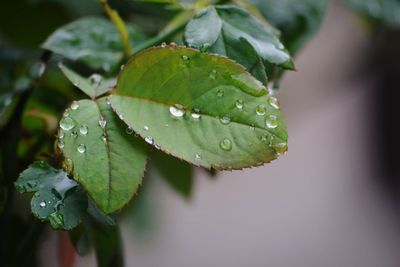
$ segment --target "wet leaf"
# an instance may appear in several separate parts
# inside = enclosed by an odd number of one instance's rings
[[[185,30],[184,39],[187,45],[204,51],[208,51],[228,56],[243,65],[257,78],[264,83],[266,83],[266,76],[263,61],[284,68],[293,69],[294,65],[291,56],[279,39],[274,30],[266,26],[250,13],[240,7],[231,5],[222,5],[224,6],[209,7],[200,11],[188,24]]]
[[[105,97],[96,101],[88,100],[73,101],[69,109],[65,110],[64,116],[61,120],[57,143],[57,148],[64,158],[63,163],[64,169],[72,175],[74,179],[80,183],[101,210],[106,213],[111,213],[120,209],[129,202],[141,183],[145,167],[147,152],[143,141],[130,134],[126,126],[115,116]]]
[[[225,169],[237,169],[261,165],[274,159],[287,150],[287,133],[277,101],[274,97],[269,96],[264,86],[237,64],[226,58],[199,52],[188,48],[172,46],[161,48],[152,48],[136,55],[125,67],[119,77],[114,95],[110,96],[111,105],[124,122],[149,143],[167,153],[196,165],[220,170]]]
[[[76,182],[68,178],[67,173],[62,170],[55,169],[43,162],[36,162],[29,166],[29,168],[22,172],[15,184],[18,191],[22,193],[34,192],[31,202],[31,208],[34,215],[39,219],[50,222],[53,228],[69,230],[77,226],[81,221],[83,215],[85,214],[87,206],[87,199],[85,194],[81,191]]]
[[[97,74],[92,74],[90,77],[86,78],[75,72],[64,65],[60,64],[59,66],[64,74],[75,86],[81,90],[87,95],[93,99],[100,96],[104,94],[114,86],[115,86],[116,80],[114,79],[105,79],[101,75]]]
[[[256,6],[268,21],[282,32],[282,37],[286,45],[291,53],[296,53],[318,30],[323,19],[330,0],[304,0],[300,1],[296,0],[248,0]],[[366,2],[365,0],[361,0],[360,2]]]
[[[124,48],[117,30],[113,24],[104,18],[92,17],[88,17],[75,21],[60,28],[51,35],[41,47],[61,55],[71,60],[78,60],[95,69],[102,69],[106,71],[115,68],[123,57],[123,53]],[[139,31],[133,24],[127,24],[128,30],[131,40],[138,44],[145,39],[144,34]]]

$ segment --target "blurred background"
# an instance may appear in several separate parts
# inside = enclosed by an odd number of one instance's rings
[[[384,27],[372,30],[369,25],[340,1],[332,1],[318,35],[298,53],[295,62],[298,71],[286,73],[282,82],[279,97],[289,132],[289,152],[280,159],[263,167],[232,172],[222,172],[212,178],[205,170],[196,169],[193,190],[190,198],[186,199],[177,194],[154,169],[150,169],[139,195],[122,219],[121,234],[123,239],[126,266],[151,267],[244,267],[400,267],[400,234],[399,191],[400,172],[399,155],[400,143],[398,90],[400,90],[400,31]],[[58,266],[57,251],[58,234],[48,229],[40,239],[40,266]],[[96,259],[93,250],[87,257],[78,258],[76,266],[95,266]],[[84,9],[77,8],[74,15],[86,14]],[[393,17],[400,23],[400,12]]]
[[[245,266],[304,267],[400,267],[400,222],[397,183],[398,177],[398,113],[397,92],[400,78],[398,54],[385,55],[392,47],[399,52],[399,47],[388,43],[383,50],[378,39],[384,33],[372,33],[358,17],[341,3],[334,2],[330,6],[324,22],[318,34],[299,54],[296,59],[297,71],[288,73],[283,80],[279,95],[290,133],[289,152],[280,159],[263,167],[241,171],[220,173],[214,180],[201,170],[196,171],[194,191],[190,200],[183,200],[155,174],[148,177],[143,194],[145,208],[151,212],[141,217],[128,218],[123,222],[122,230],[127,266],[201,267],[210,266],[241,267]],[[93,253],[79,260],[77,266],[93,266],[95,258]],[[41,254],[48,256],[55,249],[50,240],[42,246]],[[54,266],[54,262],[43,262],[43,266]]]

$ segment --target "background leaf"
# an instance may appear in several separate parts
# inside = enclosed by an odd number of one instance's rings
[[[276,98],[268,95],[264,86],[249,74],[239,65],[223,57],[201,53],[195,50],[182,47],[170,46],[163,48],[153,48],[136,55],[125,67],[119,77],[114,95],[110,96],[112,106],[122,120],[149,143],[167,153],[196,165],[218,169],[239,169],[263,164],[276,158],[287,149],[287,133]]]
[[[304,0],[300,1],[296,0],[249,0],[249,2],[254,4],[271,24],[277,28],[282,32],[282,37],[285,44],[291,53],[296,53],[316,32],[321,24],[328,6],[329,0]]]
[[[93,229],[93,236],[94,246],[96,251],[97,265],[99,267],[120,267],[124,266],[123,261],[122,241],[118,227],[96,225]]]
[[[64,157],[64,168],[73,175],[74,179],[80,183],[103,212],[110,213],[120,209],[129,202],[141,183],[145,167],[147,154],[145,145],[143,141],[127,133],[127,128],[116,116],[112,111],[105,98],[96,101],[88,100],[75,101],[65,113],[60,122],[59,138],[56,145]]]
[[[77,20],[60,28],[51,35],[45,42],[42,47],[71,60],[78,60],[95,69],[101,69],[108,71],[116,67],[123,58],[124,48],[117,30],[113,24],[104,18],[94,17],[89,17]],[[145,40],[145,35],[137,28],[132,24],[127,24],[128,31],[131,39],[136,45]]]
[[[187,45],[201,50],[205,50],[227,56],[235,60],[246,67],[253,75],[261,81],[266,84],[267,80],[263,61],[279,66],[283,68],[293,69],[294,65],[290,55],[275,33],[271,28],[266,26],[250,13],[240,7],[231,5],[222,5],[224,6],[209,7],[199,12],[188,24],[185,30],[184,39]]]
[[[76,182],[68,178],[67,174],[62,170],[58,170],[51,167],[47,164],[43,162],[35,162],[28,169],[22,172],[15,184],[18,191],[22,193],[31,192],[35,192],[31,201],[31,208],[34,215],[41,220],[49,221],[54,229],[64,229],[68,230],[77,226],[81,221],[82,217],[85,213],[87,206],[87,199],[85,195],[79,188]]]

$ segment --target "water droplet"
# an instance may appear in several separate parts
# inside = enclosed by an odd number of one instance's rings
[[[106,99],[106,103],[107,105],[111,105],[110,99],[108,96]]]
[[[170,113],[175,117],[182,117],[184,114],[185,113],[182,106],[180,105],[174,105],[176,106],[171,106],[169,109]]]
[[[63,140],[59,140],[57,144],[58,148],[62,150],[65,146],[65,144]]]
[[[86,146],[84,144],[80,144],[77,148],[77,151],[82,154],[86,152]]]
[[[89,82],[94,86],[99,86],[103,79],[103,78],[100,74],[94,73],[96,74],[92,74],[89,78]]]
[[[200,119],[201,115],[198,113],[193,113],[192,112],[191,117],[196,120]]]
[[[161,147],[159,144],[155,144],[155,148],[159,150]]]
[[[229,124],[231,121],[230,117],[226,116],[225,116],[221,118],[220,117],[220,122],[225,125]]]
[[[165,127],[169,127],[169,124],[167,123],[166,122]]]
[[[270,115],[266,120],[266,126],[271,129],[274,129],[278,127],[278,123],[277,116],[273,115]]]
[[[125,67],[125,65],[121,65],[120,68],[121,72]]]
[[[170,45],[172,46],[176,46],[178,45],[174,42],[171,42]]]
[[[189,61],[190,59],[188,56],[184,55],[181,57],[184,61]]]
[[[79,105],[77,101],[73,101],[71,105],[71,109],[73,110],[77,110],[79,107]]]
[[[74,128],[75,126],[75,122],[71,117],[67,116],[65,116],[65,118],[64,116],[60,122],[60,126],[62,130],[68,131]]]
[[[276,155],[281,155],[285,153],[288,149],[287,143],[276,143],[278,144],[274,144],[272,147],[275,151],[278,154]]]
[[[240,110],[242,110],[244,106],[244,102],[241,100],[237,100],[235,103],[236,108]]]
[[[220,148],[226,151],[231,151],[232,149],[232,143],[230,139],[226,138],[224,138],[220,143]]]
[[[148,131],[149,129],[149,127],[145,125],[144,128],[143,126],[144,131]]]
[[[267,135],[263,135],[261,138],[261,141],[265,143],[266,142],[268,142],[268,138],[269,139]]]
[[[266,113],[266,109],[264,105],[259,105],[256,107],[256,111],[257,115],[264,116]]]
[[[153,138],[151,136],[147,136],[146,135],[145,140],[147,143],[152,145],[154,142]]]
[[[99,120],[99,126],[104,129],[106,127],[107,121],[103,118],[105,117],[101,117]]]
[[[201,154],[200,153],[196,153],[195,158],[197,159],[195,160],[200,160],[201,158]]]
[[[118,116],[120,120],[124,120],[124,116],[121,114],[118,115]]]
[[[130,135],[133,133],[133,128],[129,127],[126,128],[126,133]]]
[[[102,138],[103,142],[106,143],[107,143],[107,136],[104,134],[103,133]]]
[[[64,137],[64,133],[61,129],[58,133],[58,137],[59,139],[63,139]]]
[[[277,98],[271,96],[268,101],[268,102],[273,108],[278,109],[280,108],[279,103],[277,99]]]
[[[217,96],[219,97],[223,97],[224,95],[224,91],[221,89],[217,91]]]
[[[73,85],[77,87],[81,84],[80,83],[79,80],[75,80],[74,82],[73,80]]]
[[[72,131],[74,132],[71,132],[70,136],[73,138],[77,138],[78,135],[76,131]]]
[[[45,201],[41,201],[39,204],[39,205],[41,208],[45,208],[46,206],[46,202]]]
[[[251,125],[250,128],[250,130],[254,131],[255,129],[255,125]]]
[[[161,42],[161,47],[164,48],[168,45],[164,42],[162,44]]]
[[[82,135],[87,135],[88,133],[88,126],[84,125],[82,125],[79,130]]]

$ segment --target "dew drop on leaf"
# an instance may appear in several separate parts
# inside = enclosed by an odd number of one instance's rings
[[[287,143],[276,143],[278,144],[274,144],[272,147],[278,155],[281,155],[285,153],[288,149]]]
[[[82,135],[87,135],[88,133],[88,129],[89,131],[88,126],[84,125],[82,125],[79,130]]]
[[[75,122],[71,117],[67,116],[65,116],[65,118],[64,116],[60,122],[60,126],[62,130],[68,131],[74,128],[75,126]]]
[[[165,48],[167,44],[164,42],[161,44],[162,49],[163,48]]]
[[[71,109],[73,110],[77,110],[79,107],[79,105],[77,101],[73,101],[71,105]]]
[[[229,124],[231,121],[230,117],[226,116],[225,116],[221,118],[220,117],[220,122],[225,125]]]
[[[84,144],[80,144],[77,148],[77,151],[82,154],[86,152],[86,146]]]
[[[226,151],[231,151],[232,149],[232,143],[230,139],[226,138],[224,138],[220,143],[220,148]]]
[[[58,133],[58,137],[59,139],[63,139],[64,137],[64,133],[61,129]]]
[[[159,144],[155,144],[155,148],[159,150],[161,147]]]
[[[99,86],[103,79],[103,78],[100,74],[94,73],[96,74],[92,74],[89,78],[89,82],[90,82],[92,86]]]
[[[105,128],[107,123],[107,122],[102,116],[99,120],[99,125],[101,128]]]
[[[39,204],[39,205],[41,208],[45,208],[46,206],[46,202],[45,201],[41,201]]]
[[[118,116],[120,120],[124,120],[124,116],[121,114],[118,115]]]
[[[147,143],[152,145],[154,142],[153,138],[151,136],[147,136],[146,135],[145,140]]]
[[[143,126],[144,131],[148,131],[149,129],[149,127],[145,125],[144,128]]]
[[[59,140],[57,144],[58,148],[62,150],[65,146],[65,144],[63,140]]]
[[[264,116],[266,113],[266,109],[264,105],[259,105],[256,107],[256,111],[257,115]]]
[[[244,106],[244,102],[241,100],[237,100],[235,103],[236,108],[240,110],[242,110]]]
[[[217,91],[217,96],[219,97],[223,97],[224,95],[224,91],[221,89]]]
[[[268,102],[273,108],[277,109],[281,108],[279,107],[279,103],[277,99],[278,98],[273,97],[270,97],[268,101]]]
[[[188,56],[184,55],[183,54],[182,59],[185,61],[189,61],[190,58]]]
[[[184,114],[185,113],[182,106],[180,105],[174,105],[176,106],[171,106],[169,109],[170,113],[175,117],[182,117]]]
[[[266,120],[266,126],[271,129],[274,129],[278,127],[278,121],[276,116],[274,115],[270,115]]]
[[[76,131],[72,131],[74,132],[71,132],[70,136],[73,138],[76,138],[78,135]]]
[[[200,160],[201,159],[201,155],[198,153],[197,152],[195,156],[196,160]]]

